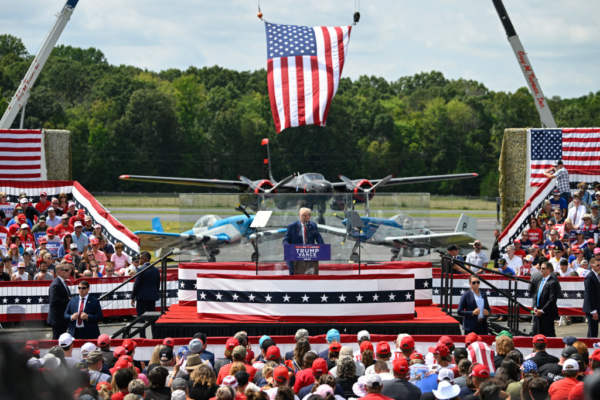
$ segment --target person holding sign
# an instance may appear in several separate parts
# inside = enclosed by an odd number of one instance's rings
[[[324,240],[318,230],[317,224],[310,221],[311,215],[311,209],[304,207],[299,209],[299,220],[289,225],[285,236],[283,240],[283,245],[292,244],[324,244]],[[311,266],[304,265],[304,262],[298,262],[288,261],[287,263],[290,275],[299,274],[305,274],[308,267],[315,267],[316,271],[318,275],[318,262],[310,262]]]

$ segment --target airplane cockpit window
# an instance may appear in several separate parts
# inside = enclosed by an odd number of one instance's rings
[[[205,215],[199,219],[193,227],[194,229],[205,228],[207,229],[212,227],[216,221],[221,220],[221,217],[214,215]]]
[[[400,225],[405,229],[414,228],[415,224],[413,218],[408,215],[404,214],[399,214],[390,218],[390,219],[395,221],[396,223]]]
[[[306,182],[308,182],[318,180],[325,180],[324,176],[322,174],[316,173],[308,173],[303,175]]]

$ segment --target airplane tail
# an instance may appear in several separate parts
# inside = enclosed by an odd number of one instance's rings
[[[273,184],[277,184],[272,174],[271,167],[270,152],[269,143],[269,139],[263,139],[261,143],[263,150],[263,179],[269,179]]]
[[[462,214],[459,220],[455,229],[455,233],[463,232],[467,233],[474,238],[477,238],[477,224],[476,226],[477,221],[475,218]]]
[[[155,232],[165,233],[161,222],[159,217],[156,217],[152,219],[152,230]]]

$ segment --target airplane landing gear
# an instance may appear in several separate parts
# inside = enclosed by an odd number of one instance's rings
[[[251,261],[253,262],[257,262],[258,258],[258,254],[255,252],[254,251],[251,255]]]
[[[216,262],[216,257],[212,255],[211,254],[208,258],[208,262]]]
[[[359,257],[358,253],[354,252],[353,252],[350,257],[350,261],[357,263],[358,263],[359,259]]]
[[[402,259],[402,256],[400,255],[400,251],[396,249],[393,249],[391,250],[392,256],[390,260],[391,261],[398,261]]]
[[[325,224],[324,214],[326,211],[326,203],[324,202],[319,202],[317,206],[318,214],[317,223],[323,225]]]

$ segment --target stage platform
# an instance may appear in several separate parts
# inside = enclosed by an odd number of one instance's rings
[[[345,334],[356,334],[360,331],[365,329],[374,334],[393,335],[404,333],[415,335],[461,335],[460,325],[457,320],[447,315],[437,306],[415,306],[416,319],[406,321],[366,322],[358,320],[354,322],[323,322],[315,323],[310,321],[310,317],[304,322],[286,322],[258,323],[254,321],[244,321],[242,315],[237,323],[225,320],[202,318],[198,317],[196,308],[177,304],[173,304],[167,312],[156,323],[153,333],[154,338],[179,337],[191,337],[198,332],[202,332],[211,337],[230,337],[240,330],[246,331],[249,336],[276,335],[295,335],[296,331],[301,328],[307,329],[310,336],[324,334],[330,329],[334,328]]]

